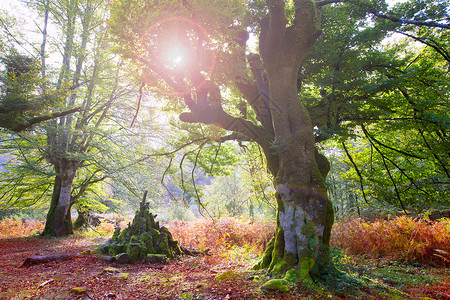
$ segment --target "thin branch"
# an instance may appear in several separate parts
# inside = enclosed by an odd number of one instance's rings
[[[185,193],[187,190],[184,183],[183,165],[184,161],[187,156],[188,155],[195,151],[194,150],[186,152],[184,155],[183,155],[179,165],[180,171],[180,175],[181,185],[183,192],[182,199],[185,204],[186,202]]]
[[[372,135],[370,135],[364,125],[361,125],[365,128],[363,130],[365,131],[368,137],[378,144],[386,148],[404,155],[410,157],[418,159],[425,159],[425,157],[418,156],[414,154],[408,153],[404,151],[397,149],[396,149],[385,144],[378,140]]]
[[[400,23],[421,26],[432,27],[437,28],[450,29],[450,24],[439,23],[434,21],[420,21],[405,19],[389,15],[384,14],[380,12],[378,12],[374,10],[370,10],[369,12],[374,15],[380,18],[386,19],[391,21]]]
[[[420,26],[433,27],[437,28],[450,29],[450,24],[441,23],[434,21],[420,21],[405,19],[382,13],[373,9],[370,9],[367,11],[377,17],[400,23]],[[324,0],[315,2],[316,6],[319,7],[324,6],[329,4],[342,3],[351,3],[354,1],[344,0]],[[358,5],[362,5],[358,3],[354,3]]]
[[[387,155],[382,154],[380,150],[374,145],[373,141],[375,141],[373,137],[369,135],[368,131],[364,125],[361,125],[362,130],[372,146],[376,149],[378,153],[386,159],[400,171],[402,175],[403,175],[409,180],[412,185],[414,185],[417,190],[420,191],[429,196],[431,196],[430,193],[423,189],[418,186],[413,178],[406,173],[398,164],[391,159],[386,156]]]
[[[139,89],[139,93],[138,104],[136,110],[136,112],[132,120],[130,127],[133,127],[135,121],[138,115],[140,108],[143,95],[143,89],[145,85],[145,82],[143,82],[140,87]]]
[[[209,170],[209,174],[210,172],[212,175],[212,171],[219,153],[221,146],[222,143],[220,141],[219,144],[217,148],[217,150],[215,154],[215,156],[211,164],[211,166]]]
[[[319,1],[315,2],[315,3],[317,7],[321,7],[329,4],[342,3],[348,2],[344,0],[322,0],[324,1]]]
[[[359,169],[354,161],[347,148],[344,142],[342,142],[342,144],[347,156],[355,169],[360,179],[359,181],[361,190],[363,195],[363,197],[366,203],[368,203],[365,193],[364,188],[363,182],[363,178],[361,173]]]
[[[405,214],[408,214],[401,198],[396,182],[393,177],[389,168],[386,162],[386,158],[384,154],[378,149],[368,136],[366,136],[371,144],[374,148],[380,155],[382,159],[383,163],[384,166],[393,185],[394,186],[394,190],[396,194],[398,200]],[[364,133],[366,133],[365,129],[363,129]]]
[[[404,32],[398,31],[394,31],[396,32],[411,38],[432,48],[442,56],[448,62],[450,62],[450,56],[446,51],[442,49],[437,46],[437,42],[433,41],[433,44],[429,42],[428,42],[424,39],[414,36]]]
[[[164,180],[164,179],[166,175],[170,169],[171,165],[172,165],[173,157],[170,157],[169,163],[166,169],[163,174],[160,182],[162,185],[166,190],[169,194],[169,195],[172,199],[176,201],[176,198],[167,186],[165,185]]]
[[[206,140],[205,142],[201,144],[198,148],[199,149],[197,153],[195,158],[194,165],[191,172],[191,178],[196,196],[197,202],[197,203],[208,215],[213,221],[214,219],[202,202],[198,193],[198,190],[196,186],[195,179],[195,171],[197,164],[199,155],[200,155],[202,149],[207,142]],[[202,214],[203,213],[199,210],[200,213]]]

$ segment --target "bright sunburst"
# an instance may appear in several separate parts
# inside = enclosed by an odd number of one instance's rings
[[[187,55],[186,50],[181,47],[178,47],[174,45],[174,46],[167,51],[165,57],[166,55],[166,60],[170,68],[175,68],[183,66],[186,63],[187,59]]]

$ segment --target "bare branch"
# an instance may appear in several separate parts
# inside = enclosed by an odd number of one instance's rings
[[[450,29],[450,24],[441,23],[434,21],[420,21],[400,18],[398,17],[382,13],[373,9],[370,9],[367,11],[377,17],[400,23],[420,26],[433,27],[437,28]],[[344,0],[324,0],[315,2],[317,7],[321,7],[329,4],[340,3],[351,3],[354,1]],[[358,5],[361,5],[361,3],[354,3]]]
[[[78,107],[66,111],[53,113],[49,115],[42,116],[33,118],[29,120],[25,123],[24,124],[20,124],[10,129],[16,132],[18,132],[23,131],[32,126],[38,123],[64,116],[75,113],[75,112],[79,112],[82,108]]]

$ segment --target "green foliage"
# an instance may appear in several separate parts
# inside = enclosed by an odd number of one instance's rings
[[[323,34],[306,61],[299,76],[302,86],[301,96],[312,117],[316,130],[316,141],[334,139],[342,149],[342,141],[346,143],[351,157],[345,161],[350,169],[341,171],[342,175],[332,174],[333,192],[339,192],[338,182],[350,188],[350,192],[339,196],[352,199],[354,209],[360,209],[357,199],[393,205],[404,210],[413,209],[422,209],[448,202],[449,196],[447,187],[449,176],[448,145],[447,137],[450,121],[448,113],[448,65],[450,61],[447,54],[449,45],[448,30],[438,28],[413,26],[378,18],[364,18],[368,8],[379,5],[375,3],[349,3],[323,7]],[[405,19],[418,20],[437,20],[448,13],[443,8],[448,1],[438,1],[427,7],[422,1],[407,1],[393,7],[388,14]],[[359,190],[359,195],[355,196],[355,190]],[[354,141],[346,142],[350,137]]]
[[[43,80],[40,73],[41,69],[39,62],[29,56],[23,55],[12,51],[0,58],[0,63],[2,71],[0,74],[0,127],[12,130],[16,130],[34,118],[42,116],[57,108],[61,99],[51,91],[43,93],[39,91],[41,87]]]

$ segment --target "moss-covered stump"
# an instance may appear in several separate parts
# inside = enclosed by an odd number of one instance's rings
[[[134,262],[140,260],[146,260],[149,256],[156,254],[163,255],[168,259],[172,259],[176,256],[183,254],[177,241],[173,240],[172,234],[167,228],[159,226],[159,222],[155,222],[155,216],[150,213],[148,205],[145,201],[145,195],[139,209],[136,213],[132,223],[122,231],[117,227],[110,241],[99,248],[102,253],[116,257],[123,253],[128,254],[130,262]],[[159,260],[164,262],[164,259]]]

